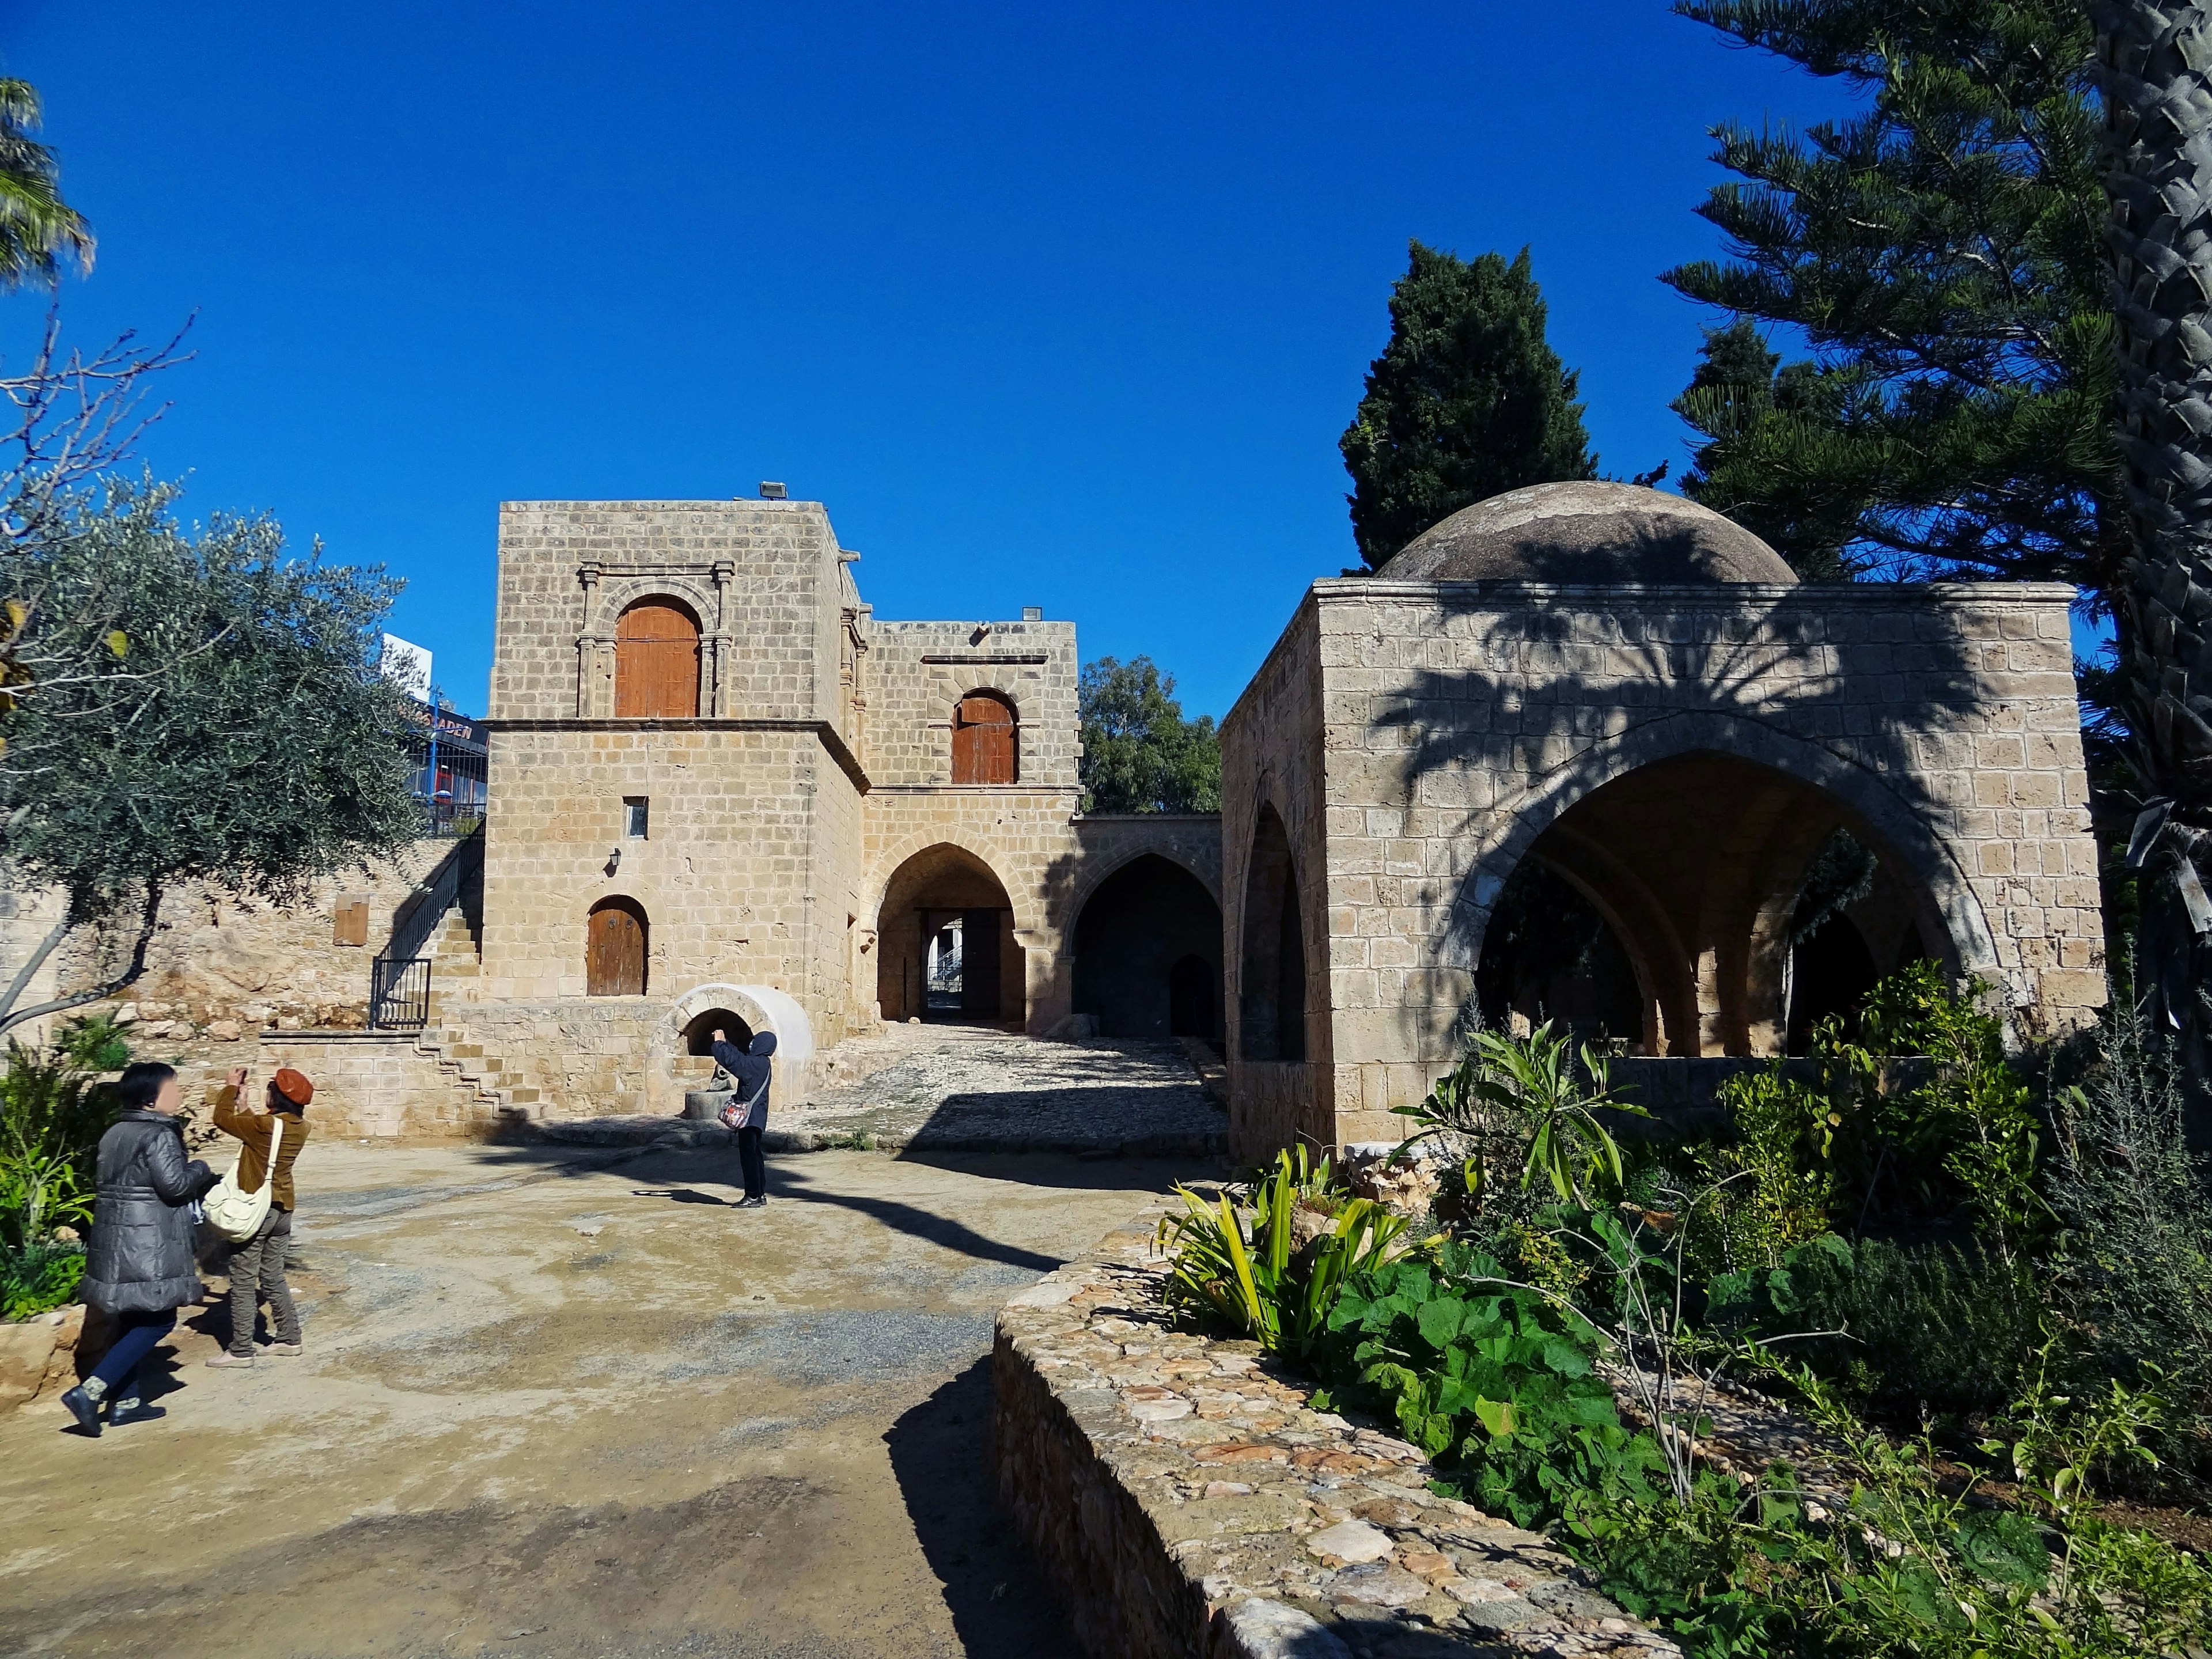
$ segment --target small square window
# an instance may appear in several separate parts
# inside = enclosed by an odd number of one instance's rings
[[[648,836],[649,799],[641,797],[624,798],[625,823],[624,835],[626,838],[643,839]]]

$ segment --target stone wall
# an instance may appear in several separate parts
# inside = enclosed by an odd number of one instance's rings
[[[1218,1341],[1172,1328],[1159,1301],[1167,1264],[1152,1248],[1163,1201],[1091,1253],[1014,1297],[999,1316],[994,1356],[994,1458],[1000,1499],[1070,1607],[1073,1639],[1096,1659],[1347,1659],[1362,1653],[1680,1659],[1677,1648],[1583,1586],[1571,1564],[1540,1538],[1426,1489],[1433,1472],[1411,1445],[1310,1405],[1310,1385],[1261,1359],[1253,1343]]]
[[[1596,588],[1362,580],[1316,582],[1262,672],[1224,722],[1225,847],[1233,933],[1260,801],[1273,800],[1302,848],[1326,820],[1326,904],[1308,902],[1309,1009],[1326,1028],[1325,1048],[1309,1042],[1341,1140],[1381,1139],[1396,1126],[1387,1109],[1417,1099],[1449,1059],[1492,904],[1533,841],[1602,785],[1672,757],[1714,755],[1789,778],[1871,842],[1922,906],[1929,949],[1949,966],[1995,981],[2023,1033],[2066,1029],[2092,1016],[2105,997],[2099,902],[2068,631],[2070,589],[2052,586]],[[1692,1017],[1668,1028],[1668,1052],[1693,1056],[1741,1040],[1706,999],[1729,964],[1698,958]],[[1727,847],[1698,843],[1666,850],[1726,874]]]
[[[844,730],[839,693],[841,614],[847,589],[835,532],[821,504],[792,501],[505,502],[500,511],[497,641],[489,711],[492,720],[611,719],[614,711],[614,637],[620,612],[640,599],[673,598],[689,605],[702,623],[701,715],[826,721]]]
[[[210,1060],[263,1029],[357,1028],[365,1024],[371,962],[389,940],[395,912],[458,842],[427,840],[415,844],[392,864],[317,882],[300,903],[282,907],[235,898],[194,884],[166,896],[143,977],[121,997],[83,1011],[119,1013],[133,1021],[141,1051],[168,1060]],[[7,896],[23,919],[0,932],[0,973],[10,976],[59,908],[51,896]],[[67,991],[94,981],[106,959],[96,939],[80,933],[57,951],[50,985]]]
[[[314,1133],[325,1138],[445,1138],[489,1133],[499,1126],[498,1113],[458,1079],[443,1073],[410,1034],[364,1031],[263,1032],[252,1054],[238,1054],[235,1063],[252,1062],[254,1084],[265,1083],[278,1066],[293,1066],[308,1076],[316,1087],[308,1117]]]
[[[951,787],[951,723],[957,702],[977,690],[999,690],[1013,706],[1017,719],[1017,782],[1030,788],[1066,788],[1077,783],[1077,685],[1079,669],[1075,627],[1068,622],[871,622],[862,630],[868,647],[862,680],[868,711],[862,761],[876,789]]]

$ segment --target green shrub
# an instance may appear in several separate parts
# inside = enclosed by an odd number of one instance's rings
[[[1161,1220],[1158,1245],[1175,1251],[1165,1299],[1171,1310],[1209,1311],[1272,1352],[1305,1357],[1318,1341],[1349,1276],[1382,1263],[1393,1254],[1408,1223],[1369,1200],[1346,1197],[1334,1188],[1330,1160],[1311,1161],[1304,1145],[1284,1152],[1254,1180],[1251,1223],[1225,1194],[1212,1202],[1178,1185],[1187,1213]]]
[[[1407,1440],[1430,1455],[1473,1504],[1527,1526],[1544,1525],[1582,1507],[1656,1501],[1662,1460],[1656,1443],[1621,1424],[1610,1386],[1593,1363],[1601,1339],[1589,1322],[1558,1300],[1510,1283],[1496,1261],[1459,1245],[1446,1244],[1433,1261],[1409,1258],[1359,1275],[1345,1291],[1330,1317],[1333,1369],[1352,1392],[1375,1399],[1395,1416]]]
[[[2063,1228],[2055,1255],[2057,1304],[2069,1322],[2080,1362],[2087,1372],[2139,1382],[2154,1370],[2172,1380],[2182,1425],[2203,1436],[2212,1420],[2212,1208],[2207,1208],[2207,1162],[2189,1152],[2185,1135],[2183,1094],[2169,1047],[2149,1037],[2136,1018],[2118,1013],[2102,1028],[2087,1083],[2061,1091],[2056,1104],[2057,1143],[2049,1174],[2051,1200]]]
[[[2008,1261],[1978,1243],[1904,1245],[1877,1238],[1850,1242],[1832,1233],[1789,1249],[1776,1267],[1717,1275],[1705,1282],[1705,1322],[1720,1329],[1741,1329],[1767,1340],[1808,1333],[1842,1333],[1788,1341],[1785,1350],[1825,1379],[1838,1382],[1890,1419],[1916,1423],[1923,1412],[1969,1415],[1998,1410],[2013,1399],[2041,1336],[2038,1275],[2027,1261]]]
[[[0,1320],[20,1321],[74,1301],[87,1262],[82,1245],[49,1239],[21,1247],[0,1239]]]
[[[129,1051],[115,1025],[103,1018],[70,1021],[42,1048],[10,1041],[0,1083],[0,1243],[17,1275],[33,1275],[32,1253],[49,1241],[54,1226],[85,1223],[92,1212],[98,1143],[112,1116],[106,1091],[97,1086],[97,1074],[125,1063]],[[49,1278],[61,1269],[38,1268]]]

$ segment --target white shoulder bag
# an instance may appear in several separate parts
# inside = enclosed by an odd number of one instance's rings
[[[246,1148],[242,1146],[238,1162],[202,1200],[205,1221],[217,1234],[235,1244],[251,1241],[265,1221],[270,1206],[282,1136],[282,1117],[272,1113],[272,1133],[263,1180],[256,1192],[243,1192],[239,1186],[239,1171]]]

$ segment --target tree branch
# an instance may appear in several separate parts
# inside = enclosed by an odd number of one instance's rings
[[[144,973],[146,956],[156,927],[162,892],[159,884],[149,882],[139,927],[127,966],[121,974],[97,986],[20,1010],[10,1008],[0,1016],[0,1035],[33,1019],[106,1000],[138,980]],[[10,1004],[37,965],[54,947],[72,924],[66,915],[9,989],[8,995]]]

